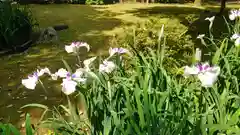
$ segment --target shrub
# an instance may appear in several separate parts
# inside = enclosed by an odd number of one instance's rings
[[[116,35],[112,42],[117,46],[122,46],[124,47],[133,46],[137,49],[136,50],[140,51],[144,53],[149,53],[149,48],[154,49],[158,48],[159,44],[159,39],[160,30],[162,26],[161,22],[157,19],[151,19],[143,23],[139,23],[133,28],[126,27],[124,30],[124,34],[121,33]],[[165,58],[167,62],[163,64],[167,67],[172,67],[174,68],[166,68],[169,72],[176,74],[174,66],[175,67],[178,67],[185,64],[192,59],[192,55],[194,44],[191,40],[191,37],[188,35],[181,36],[181,35],[184,31],[185,27],[180,27],[183,28],[179,30],[172,26],[167,25],[163,27],[165,27],[164,36],[166,37],[166,41],[165,41],[167,44],[165,50]]]
[[[32,31],[32,29],[35,24],[30,11],[27,7],[21,7],[17,4],[14,4],[9,1],[1,1],[0,4],[0,49],[10,49],[15,50],[16,47],[21,45],[30,40],[30,36]]]

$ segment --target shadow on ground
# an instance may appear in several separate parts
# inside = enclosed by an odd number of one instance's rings
[[[103,12],[97,11],[97,7],[82,5],[58,5],[53,4],[49,5],[30,5],[31,8],[41,28],[43,28],[60,24],[67,24],[70,29],[59,32],[60,40],[60,44],[51,43],[47,44],[39,44],[25,52],[21,54],[14,55],[3,57],[0,60],[1,65],[0,70],[1,75],[0,84],[0,120],[6,122],[11,122],[16,123],[19,119],[22,112],[17,112],[20,107],[28,103],[42,103],[50,106],[55,105],[59,105],[58,101],[62,99],[61,92],[60,82],[53,83],[47,79],[43,79],[43,81],[46,86],[47,91],[51,91],[47,94],[44,92],[42,87],[38,86],[35,90],[28,90],[21,85],[21,79],[26,78],[28,74],[32,73],[38,66],[43,67],[49,67],[54,73],[58,69],[64,67],[64,66],[61,60],[62,57],[71,65],[75,66],[76,60],[74,56],[67,54],[64,50],[64,45],[69,44],[73,41],[83,41],[89,43],[91,47],[91,55],[95,54],[102,50],[108,46],[108,39],[111,34],[103,36],[102,31],[106,31],[111,30],[121,25],[123,23],[118,19],[113,18],[114,14],[109,12]],[[81,56],[85,57],[89,56],[84,49]]]
[[[187,27],[187,31],[183,34],[186,35],[190,35],[195,47],[202,48],[203,52],[208,53],[210,49],[210,48],[205,46],[201,44],[201,41],[196,37],[200,34],[205,34],[207,38],[208,36],[209,38],[209,26],[210,22],[206,20],[204,20],[208,17],[210,17],[215,16],[215,18],[211,31],[214,36],[214,38],[216,41],[225,37],[229,36],[229,32],[228,27],[226,21],[231,24],[233,23],[233,22],[229,20],[228,15],[230,9],[229,8],[225,9],[225,11],[222,16],[216,16],[219,9],[218,7],[213,7],[209,6],[204,8],[188,7],[182,6],[176,7],[178,6],[157,6],[148,8],[140,9],[136,9],[132,11],[128,11],[131,13],[139,17],[159,16],[160,20],[162,18],[171,18],[175,19],[177,18],[181,24]],[[202,59],[210,59],[207,56]],[[183,38],[185,38],[184,35]],[[179,24],[174,24],[177,25]]]
[[[92,50],[95,51],[103,47],[107,38],[107,36],[102,35],[102,31],[112,30],[116,27],[120,26],[122,24],[121,20],[114,18],[113,17],[117,14],[115,14],[111,12],[101,12],[96,9],[100,8],[102,7],[95,7],[83,5],[59,5],[52,4],[48,5],[31,5],[33,11],[40,24],[40,27],[46,27],[58,24],[67,24],[69,27],[69,29],[60,33],[60,40],[64,43],[68,43],[76,40],[80,40],[88,42],[92,47]]]

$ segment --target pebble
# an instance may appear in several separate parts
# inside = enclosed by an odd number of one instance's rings
[[[12,89],[9,89],[6,91],[11,92],[12,92]]]
[[[17,111],[18,113],[22,113],[24,111],[19,111],[21,110]]]
[[[25,123],[24,121],[21,125],[22,129],[23,128],[25,127]]]
[[[20,116],[21,118],[26,116],[25,115],[23,112]]]
[[[83,115],[83,112],[81,111],[79,111],[79,115]]]
[[[24,91],[23,90],[22,95],[25,95],[27,93]]]
[[[13,106],[12,104],[11,104],[6,107],[9,108]]]

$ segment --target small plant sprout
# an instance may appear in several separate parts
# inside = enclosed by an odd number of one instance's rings
[[[212,28],[215,17],[216,16],[213,16],[209,18],[208,16],[205,20],[208,20],[210,22],[209,26],[209,30]]]
[[[205,34],[200,34],[200,36],[199,34],[197,38],[199,39],[203,39],[204,36],[205,38]]]
[[[66,45],[65,48],[66,52],[69,53],[78,53],[78,52],[81,47],[84,47],[88,50],[86,51],[90,51],[90,47],[87,43],[83,42],[72,42],[71,45]]]
[[[195,60],[196,62],[200,62],[201,60],[202,55],[202,51],[198,48],[196,48],[195,56]]]
[[[198,79],[200,80],[203,87],[212,87],[213,85],[217,80],[218,76],[220,73],[220,67],[216,66],[211,67],[208,62],[207,64],[207,62],[202,64],[200,63],[194,66],[188,67],[190,66],[185,66],[184,69],[184,76],[187,77],[190,75],[197,75]]]
[[[205,37],[205,34],[201,34],[197,36],[197,39],[200,39],[202,44],[206,46],[206,44],[203,38]]]
[[[234,20],[239,17],[240,17],[240,9],[238,10],[234,9],[236,10],[231,10],[229,15],[229,19],[233,21]]]

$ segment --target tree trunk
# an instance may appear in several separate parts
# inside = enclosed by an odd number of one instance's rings
[[[144,3],[144,0],[141,0],[141,3]]]
[[[123,0],[119,0],[119,3],[123,3]]]
[[[146,4],[150,3],[149,2],[149,0],[146,0]]]
[[[155,3],[155,0],[151,0],[151,3]]]
[[[195,0],[194,3],[194,5],[198,6],[202,6],[203,2],[203,0]]]
[[[226,1],[228,0],[221,0],[221,7],[219,12],[218,15],[222,15],[226,6]]]

